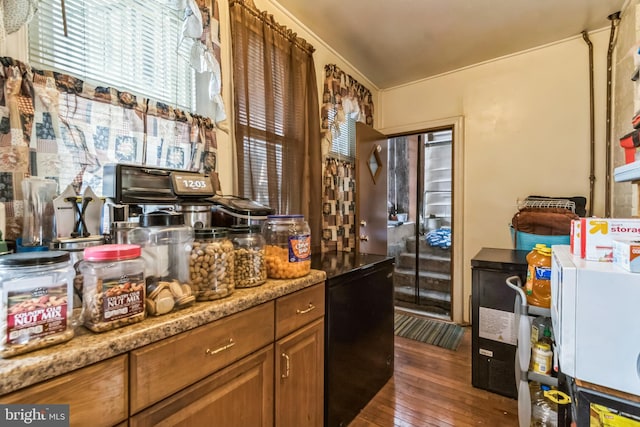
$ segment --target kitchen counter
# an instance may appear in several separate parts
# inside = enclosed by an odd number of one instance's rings
[[[197,302],[191,307],[165,315],[156,317],[147,317],[143,322],[102,333],[94,333],[83,327],[77,327],[75,337],[68,342],[0,361],[0,395],[52,378],[181,333],[280,297],[314,285],[325,280],[327,273],[312,269],[309,274],[301,278],[285,280],[269,280],[263,285],[251,288],[237,289],[227,298],[210,302]]]

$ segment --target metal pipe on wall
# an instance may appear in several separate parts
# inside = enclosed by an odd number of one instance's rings
[[[594,76],[593,53],[593,45],[590,40],[587,32],[583,30],[582,35],[588,47],[589,69],[589,81],[590,103],[590,157],[589,192],[587,216],[593,216],[594,195],[595,181],[596,180],[595,173],[595,139],[594,124],[595,120],[594,97]]]
[[[616,12],[608,16],[608,19],[611,20],[611,26],[608,51],[607,54],[607,93],[606,116],[606,145],[605,149],[606,153],[606,167],[605,206],[605,218],[611,217],[611,171],[612,167],[611,156],[611,127],[612,105],[612,61],[616,30],[617,25],[620,19],[620,12]]]

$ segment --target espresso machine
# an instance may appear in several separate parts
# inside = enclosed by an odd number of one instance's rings
[[[104,225],[109,231],[114,243],[122,243],[120,237],[137,225],[140,215],[156,211],[171,211],[183,213],[185,224],[195,228],[205,228],[211,225],[211,208],[213,204],[211,200],[215,192],[212,182],[207,174],[182,170],[126,164],[106,164],[103,171],[103,196],[107,198],[105,213],[106,219]]]

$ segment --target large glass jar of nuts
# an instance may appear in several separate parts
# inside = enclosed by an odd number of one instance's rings
[[[75,274],[68,252],[57,251],[45,251],[41,252],[27,252],[0,256],[0,358],[9,357],[70,340],[74,335],[72,318],[73,302],[73,282]]]
[[[265,257],[268,277],[276,279],[290,279],[304,276],[309,273],[311,264],[311,252],[310,229],[303,215],[269,215],[263,226],[263,233],[266,242],[265,249]]]
[[[198,301],[208,301],[228,297],[235,289],[234,272],[234,249],[233,244],[227,235],[227,229],[220,227],[195,229],[195,238],[189,259],[190,282],[194,295]]]
[[[144,320],[146,316],[145,307],[145,298],[146,294],[144,273],[145,269],[145,263],[141,256],[141,249],[139,245],[123,244],[110,244],[84,248],[84,259],[79,266],[84,278],[83,291],[83,306],[82,315],[84,326],[94,332],[103,332]]]
[[[257,225],[253,226],[233,226],[230,230],[230,237],[234,246],[234,252],[235,274],[234,279],[236,288],[243,288],[257,286],[266,282],[267,274],[265,260],[264,238],[261,233],[261,227]]]

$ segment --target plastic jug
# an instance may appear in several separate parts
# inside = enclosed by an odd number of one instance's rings
[[[546,308],[550,308],[551,296],[551,287],[550,283],[551,275],[551,249],[544,244],[537,244],[534,248],[526,257],[528,265],[527,276],[525,287],[527,298],[527,304]]]

